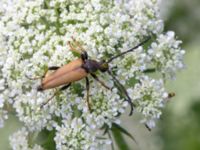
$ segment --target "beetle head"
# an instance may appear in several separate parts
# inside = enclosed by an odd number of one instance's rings
[[[109,68],[109,67],[108,63],[104,60],[103,59],[100,63],[99,71],[100,70],[102,72],[106,72]]]

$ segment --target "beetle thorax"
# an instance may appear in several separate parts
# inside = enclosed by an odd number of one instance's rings
[[[99,71],[100,66],[99,62],[96,62],[98,61],[88,59],[87,61],[86,59],[82,66],[88,73],[93,73],[97,71],[98,69]]]

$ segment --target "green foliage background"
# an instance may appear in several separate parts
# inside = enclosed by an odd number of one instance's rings
[[[177,80],[167,83],[168,90],[176,93],[176,96],[170,100],[165,109],[161,119],[158,123],[158,126],[151,132],[147,131],[147,129],[137,122],[141,116],[135,115],[131,117],[124,115],[122,119],[122,126],[132,134],[136,140],[137,144],[133,142],[130,138],[128,138],[120,132],[114,132],[114,135],[117,135],[118,139],[115,137],[115,145],[118,145],[120,150],[189,150],[200,150],[200,0],[171,0],[170,1],[174,2],[173,6],[169,8],[167,18],[163,18],[166,20],[166,31],[171,30],[175,31],[179,39],[183,40],[183,47],[186,51],[185,59],[186,69],[182,71],[177,74]],[[8,138],[10,134],[19,129],[21,125],[14,116],[13,114],[10,114],[9,120],[5,123],[5,128],[0,129],[0,150],[10,150]]]
[[[176,97],[171,100],[166,109],[159,124],[159,130],[157,133],[162,142],[163,147],[162,150],[200,150],[200,0],[193,0],[189,1],[185,0],[174,0],[176,2],[169,13],[169,17],[166,22],[167,26],[165,28],[175,30],[179,38],[183,40],[183,46],[186,51],[185,61],[186,69],[178,74],[176,82],[170,82],[168,88],[176,92]]]

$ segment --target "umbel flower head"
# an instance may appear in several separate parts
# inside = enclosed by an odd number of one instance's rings
[[[4,121],[7,117],[8,106],[14,109],[19,120],[24,123],[25,128],[19,131],[9,138],[13,149],[17,150],[24,146],[27,149],[44,149],[36,144],[29,145],[29,134],[46,131],[55,133],[54,139],[56,149],[60,150],[95,149],[108,149],[107,145],[111,144],[109,136],[103,134],[101,129],[106,126],[110,129],[113,123],[119,123],[119,116],[129,108],[125,97],[111,77],[106,73],[97,73],[98,77],[102,79],[112,90],[108,90],[103,87],[90,78],[90,103],[92,112],[89,111],[85,102],[86,96],[85,83],[84,79],[73,83],[67,90],[57,92],[55,97],[50,100],[43,108],[39,107],[44,103],[55,93],[55,89],[46,90],[38,93],[37,88],[41,81],[39,80],[31,80],[27,77],[42,77],[49,66],[61,66],[77,59],[77,55],[73,54],[67,43],[72,40],[73,37],[80,42],[90,57],[95,60],[107,60],[111,57],[137,45],[148,37],[152,37],[150,41],[143,46],[139,47],[133,51],[113,60],[109,65],[114,75],[126,89],[132,100],[135,110],[143,114],[143,122],[150,127],[155,126],[155,120],[160,118],[161,110],[168,98],[168,94],[165,90],[164,85],[164,80],[174,78],[176,71],[184,66],[182,61],[184,52],[179,46],[181,42],[176,40],[176,37],[173,31],[163,32],[163,23],[159,16],[158,2],[155,0],[132,0],[128,1],[112,0],[35,0],[1,0],[0,5],[0,92],[0,126],[3,126]],[[154,71],[158,76],[154,79],[149,76],[150,71]],[[17,136],[23,137],[22,141],[17,140]]]

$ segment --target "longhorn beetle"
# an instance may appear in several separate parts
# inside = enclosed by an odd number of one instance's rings
[[[80,53],[81,57],[61,67],[53,66],[48,68],[48,70],[54,70],[54,72],[49,75],[47,75],[47,70],[43,77],[42,78],[41,85],[36,89],[39,91],[43,91],[43,90],[55,88],[59,86],[64,85],[64,86],[60,88],[60,90],[64,90],[68,88],[71,84],[72,82],[80,80],[84,78],[86,79],[86,87],[87,91],[86,102],[89,110],[91,110],[89,102],[89,83],[88,74],[89,74],[98,82],[104,87],[111,90],[103,81],[99,79],[95,73],[99,70],[103,73],[107,72],[113,79],[115,83],[119,86],[120,86],[121,90],[125,95],[131,107],[130,115],[132,114],[134,106],[129,95],[125,88],[114,75],[109,67],[109,63],[113,61],[113,60],[126,54],[133,51],[144,44],[145,43],[151,38],[149,37],[143,41],[136,46],[130,49],[110,58],[110,59],[106,61],[104,60],[98,61],[91,59],[88,58],[88,54],[87,53],[83,48],[80,43],[73,38],[72,38],[74,42],[78,47],[80,49],[76,49],[72,43],[68,41],[68,45],[69,45],[71,50]],[[46,102],[42,104],[42,106],[48,103],[48,101],[52,99],[56,94],[56,91],[53,96],[46,101]]]

